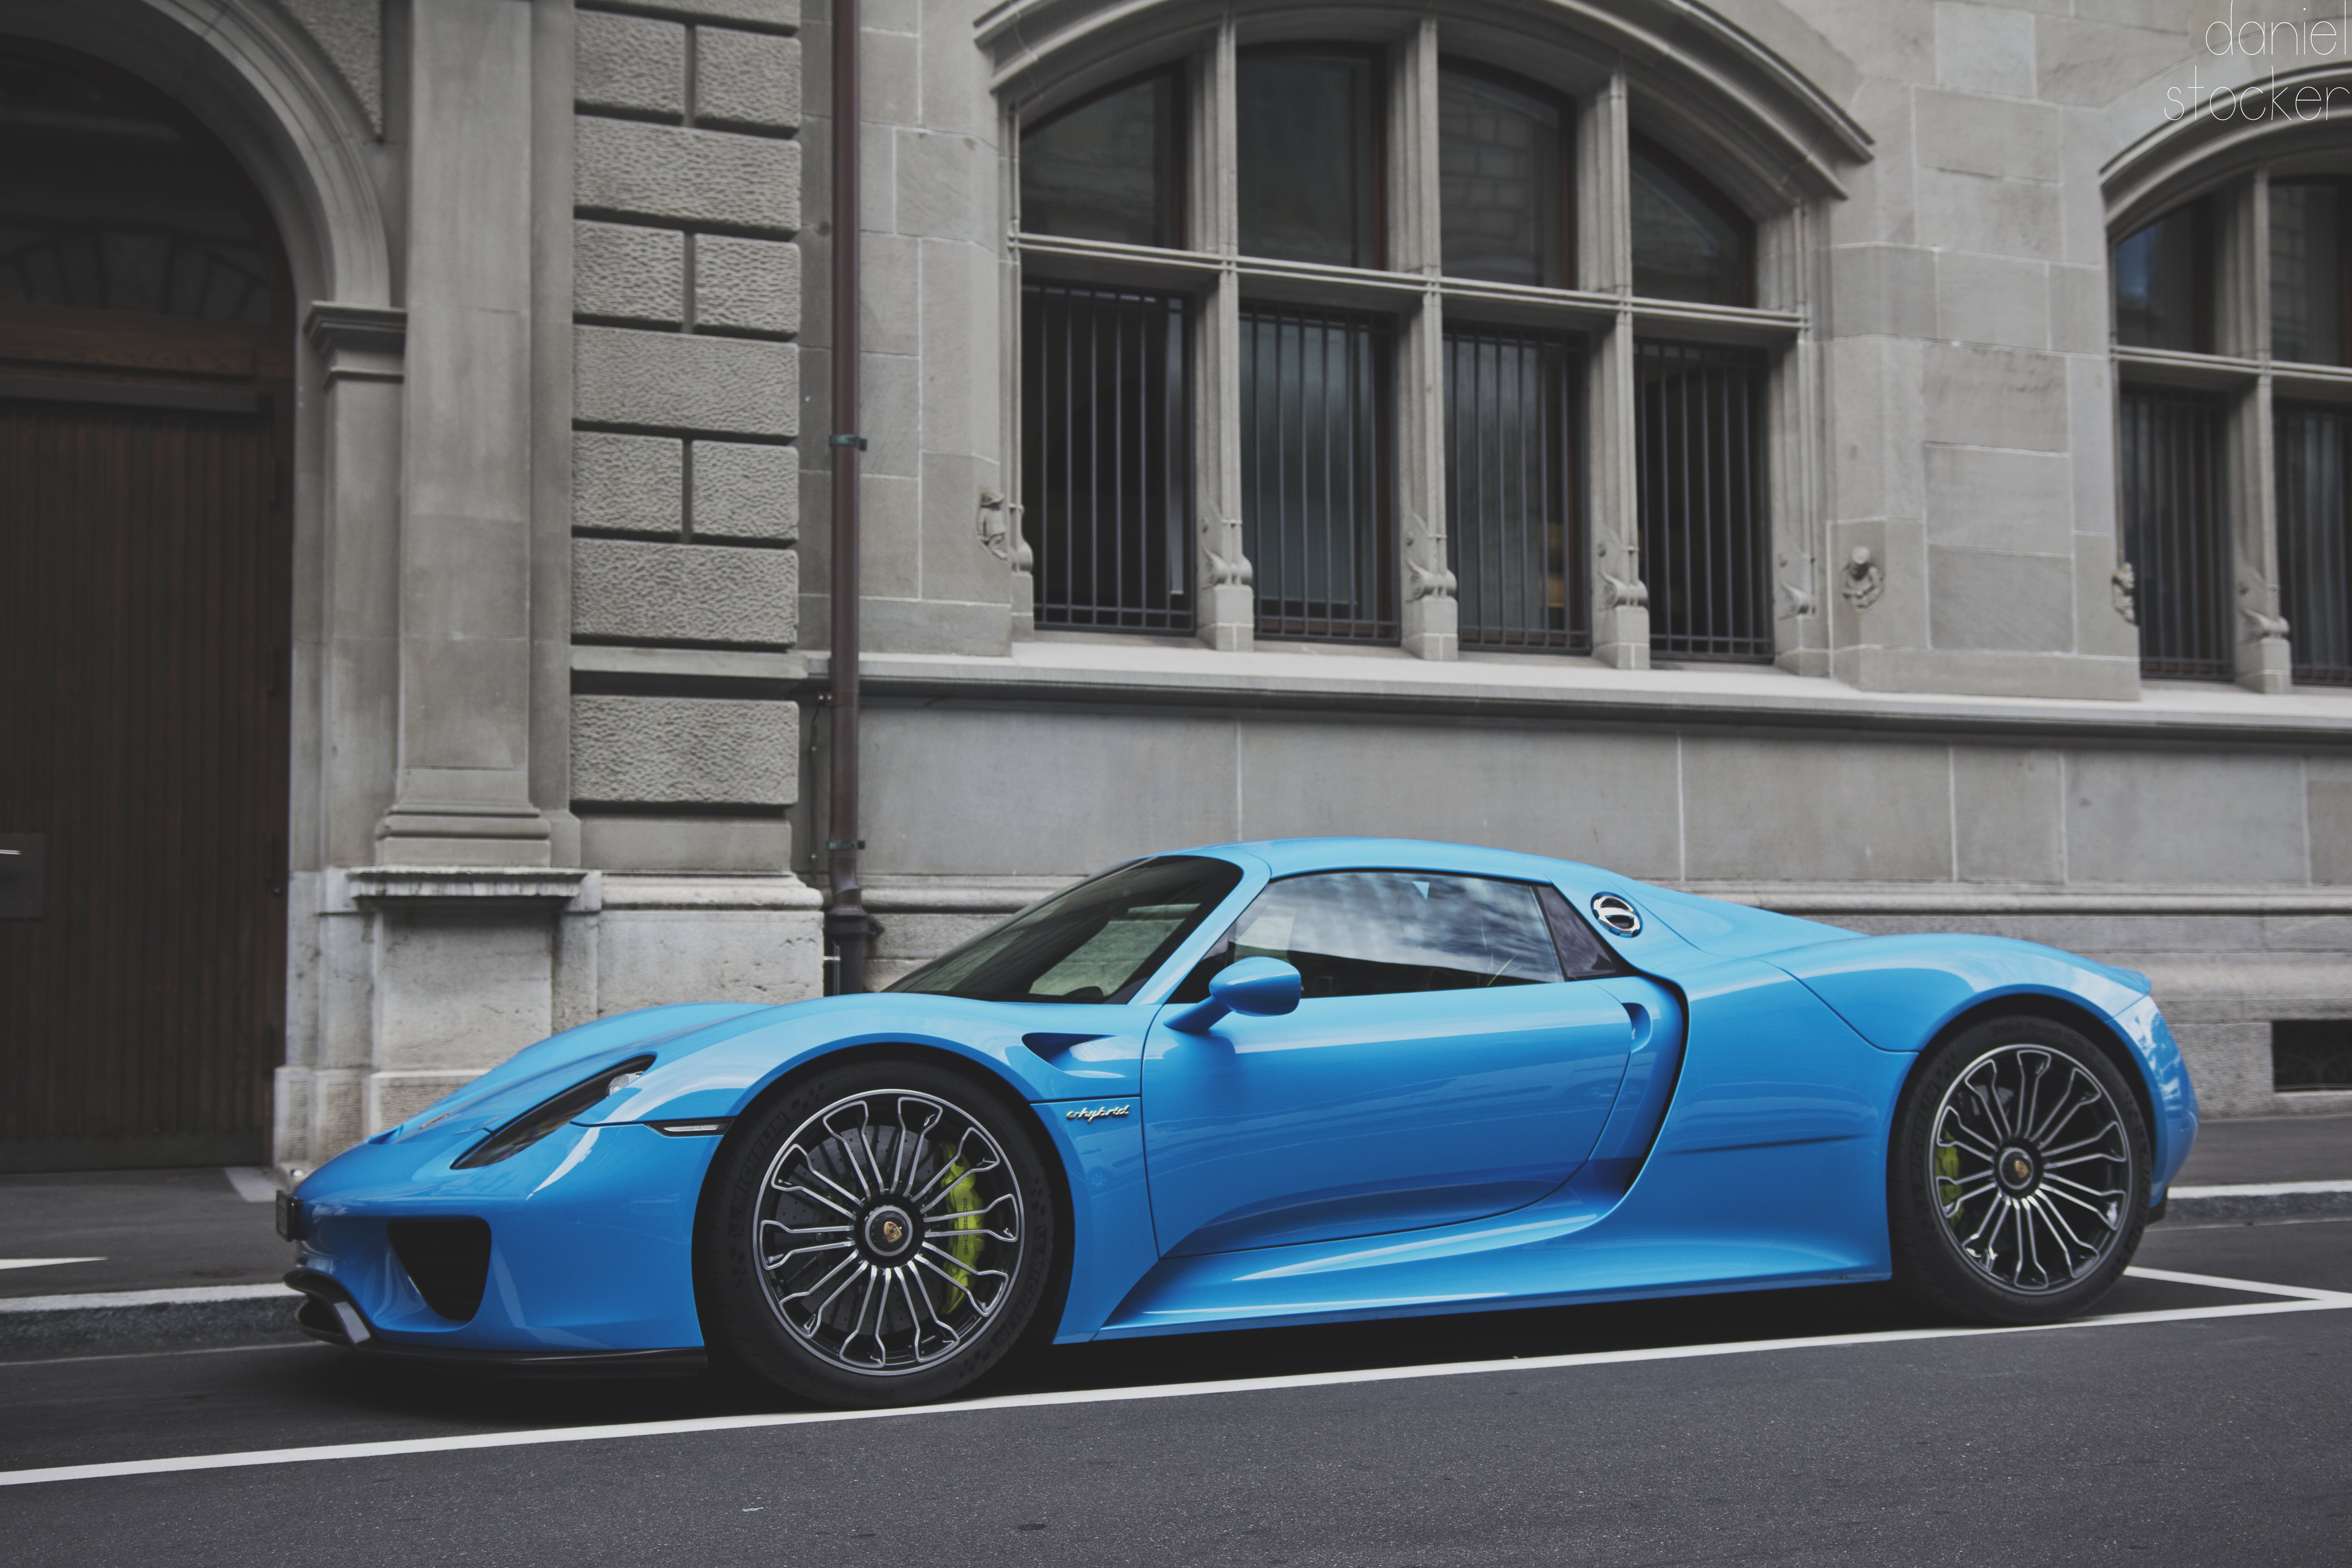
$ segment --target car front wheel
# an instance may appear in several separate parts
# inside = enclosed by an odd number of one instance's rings
[[[705,1325],[722,1348],[786,1391],[827,1405],[876,1408],[945,1398],[982,1374],[1022,1342],[1043,1301],[1054,1267],[1057,1222],[1045,1163],[1012,1103],[961,1074],[923,1061],[861,1061],[816,1071],[737,1126],[719,1154],[697,1244]]]
[[[1979,1321],[2018,1323],[2053,1321],[2085,1308],[2118,1279],[2136,1251],[2147,1217],[2150,1176],[2149,1139],[2136,1100],[2116,1065],[2081,1033],[2054,1020],[2018,1016],[1981,1023],[1930,1049],[1899,1111],[1890,1158],[1890,1226],[1896,1280],[1910,1293],[1937,1309]]]

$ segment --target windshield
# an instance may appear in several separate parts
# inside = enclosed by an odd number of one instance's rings
[[[1125,1003],[1238,882],[1242,872],[1229,862],[1202,857],[1173,856],[1130,863],[1064,889],[896,982],[889,991],[937,994],[993,1002]]]

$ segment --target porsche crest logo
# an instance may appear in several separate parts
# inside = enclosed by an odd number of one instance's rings
[[[2011,1167],[2011,1180],[2021,1184],[2030,1178],[2032,1172],[2031,1163],[2021,1155],[2012,1157]]]
[[[905,1227],[896,1219],[884,1219],[879,1229],[883,1239],[887,1245],[895,1246],[902,1240],[905,1235]]]

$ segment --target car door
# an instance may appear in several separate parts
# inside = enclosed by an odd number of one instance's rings
[[[1297,877],[1271,882],[1175,996],[1204,994],[1208,973],[1223,963],[1263,954],[1293,963],[1302,973],[1303,997],[1295,1013],[1278,1016],[1226,1016],[1203,1036],[1165,1026],[1182,1007],[1168,1006],[1147,1037],[1142,1079],[1147,1164],[1157,1237],[1166,1255],[1204,1253],[1404,1230],[1482,1217],[1528,1204],[1560,1184],[1589,1154],[1611,1109],[1633,1042],[1628,1016],[1615,996],[1569,977],[1612,963],[1583,928],[1556,945],[1550,921],[1577,921],[1555,891],[1516,881],[1423,871],[1350,870]]]

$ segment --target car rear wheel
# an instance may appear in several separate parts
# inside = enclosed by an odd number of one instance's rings
[[[706,1331],[720,1347],[784,1390],[829,1406],[874,1407],[923,1403],[946,1397],[982,1375],[1023,1341],[1048,1291],[1057,1247],[1055,1209],[1045,1163],[1013,1103],[964,1075],[923,1061],[864,1060],[812,1074],[735,1127],[719,1154],[696,1245]]]
[[[1910,1294],[1941,1310],[1982,1322],[2025,1323],[2055,1321],[2086,1307],[2116,1283],[2136,1252],[2147,1217],[2150,1174],[2149,1139],[2135,1098],[2116,1065],[2078,1031],[2051,1019],[2018,1016],[1989,1020],[1930,1049],[1898,1114],[1890,1158],[1890,1227],[1896,1279]]]

